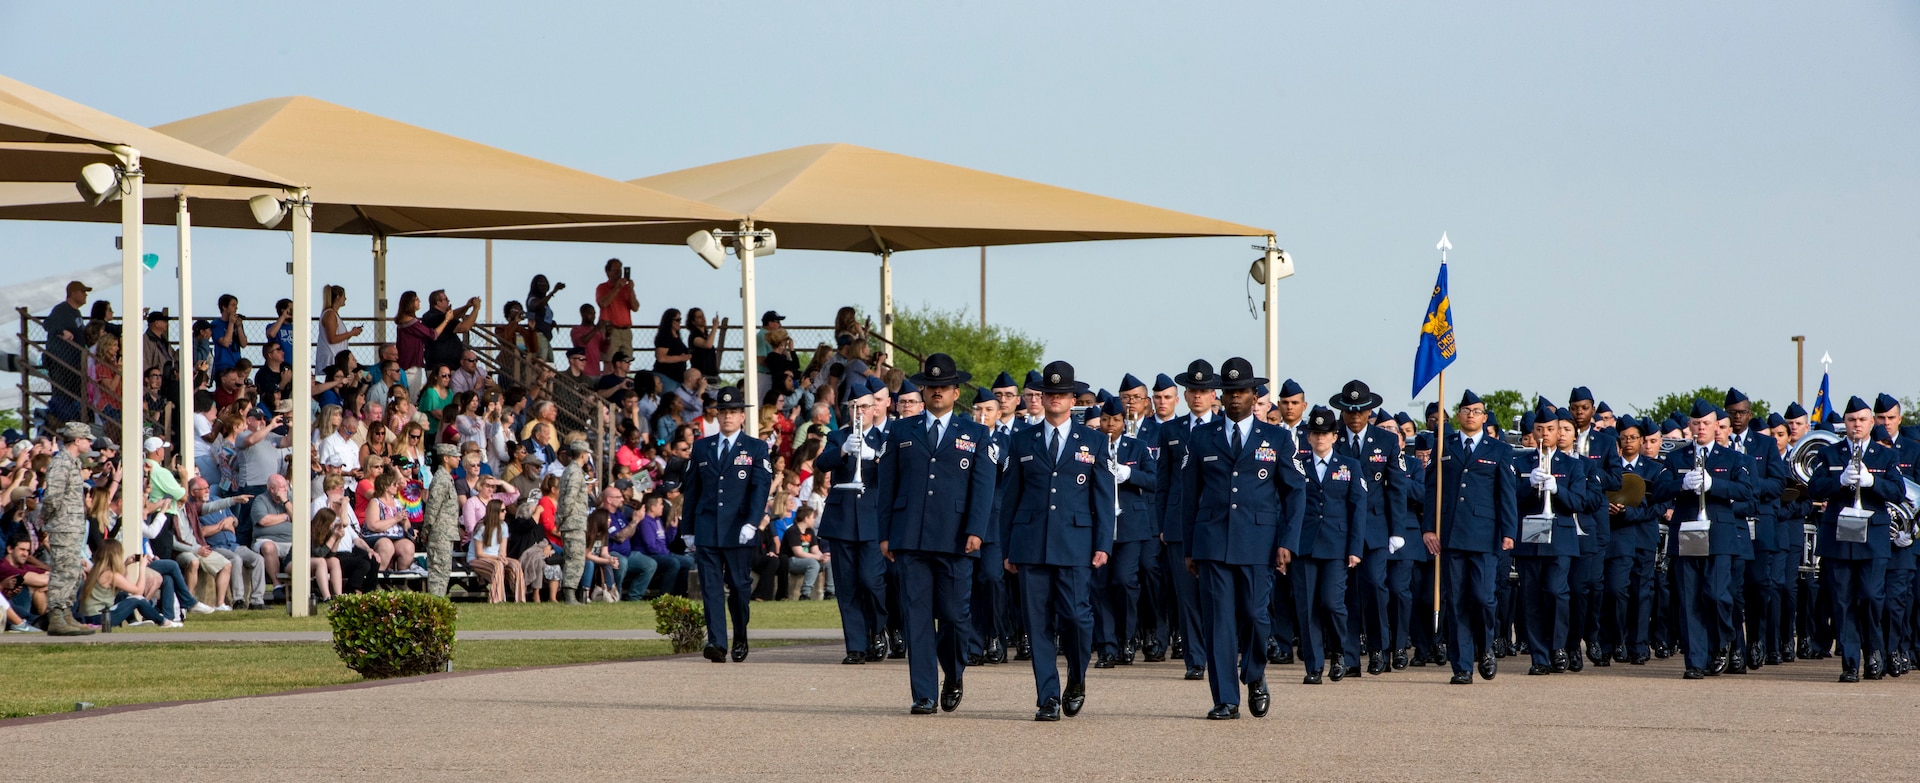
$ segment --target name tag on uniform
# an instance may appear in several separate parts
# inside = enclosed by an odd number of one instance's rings
[[[1019,458],[1019,462],[1023,462],[1022,463],[1030,461],[1034,459],[1034,455],[1024,455]]]
[[[1201,462],[1212,462],[1217,460],[1218,456],[1211,456],[1204,456]]]
[[[1258,448],[1255,452],[1254,457],[1256,461],[1267,462],[1277,462],[1277,455],[1275,450],[1271,448]]]
[[[1171,439],[1167,441],[1167,445],[1179,445],[1181,440],[1177,439]]]
[[[754,458],[749,454],[741,454],[736,457],[733,462],[734,465],[739,465],[750,466],[754,464]]]
[[[964,439],[955,440],[955,446],[957,450],[971,453],[976,450],[976,443],[970,440]]]

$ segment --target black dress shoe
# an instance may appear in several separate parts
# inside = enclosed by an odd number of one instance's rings
[[[731,656],[732,662],[742,662],[748,657],[749,651],[749,647],[746,639],[738,639],[733,643]]]
[[[1586,651],[1587,656],[1590,661],[1596,664],[1600,664],[1605,661],[1610,657],[1603,649],[1596,645],[1588,644]]]
[[[1388,670],[1389,665],[1386,659],[1386,653],[1376,652],[1370,654],[1367,670],[1367,674],[1377,676]]]
[[[1116,662],[1117,665],[1133,665],[1136,657],[1136,645],[1131,639],[1125,646],[1121,654]]]
[[[1082,710],[1086,697],[1084,682],[1073,682],[1069,681],[1063,692],[1063,707],[1065,715],[1069,717],[1077,716]]]
[[[1764,659],[1766,665],[1780,665],[1790,660],[1784,657],[1778,652],[1768,652]]]
[[[1751,670],[1756,670],[1762,668],[1766,665],[1766,655],[1758,646],[1749,648],[1745,656],[1746,665]]]
[[[1274,635],[1270,635],[1266,641],[1265,648],[1265,656],[1269,662],[1277,662],[1281,654],[1282,649],[1278,637]]]
[[[866,660],[866,653],[862,652],[848,652],[841,662],[844,665],[863,664]]]
[[[1204,666],[1187,666],[1183,678],[1190,681],[1205,679],[1205,670]]]
[[[1296,658],[1293,649],[1289,647],[1283,647],[1277,657],[1270,658],[1270,662],[1281,665],[1290,665],[1295,662]]]
[[[883,632],[878,632],[871,635],[867,649],[870,651],[879,651],[883,658],[888,645],[887,635]]]
[[[920,699],[914,701],[910,710],[910,714],[917,715],[927,715],[934,714],[937,710],[935,699]]]
[[[1267,715],[1270,704],[1270,694],[1267,684],[1262,680],[1248,686],[1248,702],[1250,714],[1254,717],[1262,718]]]
[[[887,657],[890,659],[902,659],[906,657],[906,646],[902,631],[890,631],[888,634],[888,653]]]
[[[1101,653],[1097,658],[1094,664],[1094,668],[1099,669],[1110,669],[1115,667],[1115,658],[1107,653]]]
[[[1731,652],[1729,648],[1723,647],[1714,653],[1706,670],[1709,676],[1717,676],[1725,672],[1730,662]]]
[[[1683,679],[1692,680],[1704,679],[1706,675],[1703,670],[1696,668],[1688,667],[1683,675]]]
[[[1344,679],[1347,675],[1347,669],[1342,663],[1334,662],[1329,665],[1327,675],[1328,679],[1334,682],[1338,682]]]
[[[1884,678],[1884,672],[1880,656],[1877,652],[1869,652],[1865,654],[1864,678],[1870,680],[1879,680]]]
[[[1164,662],[1167,657],[1165,647],[1159,641],[1157,637],[1149,637],[1142,651],[1145,661],[1151,663]]]
[[[986,663],[996,665],[1006,663],[1008,659],[1006,646],[1003,640],[996,638],[990,642],[985,657]]]
[[[1497,659],[1507,657],[1510,651],[1508,641],[1501,639],[1496,639],[1493,643],[1492,650]]]
[[[1583,671],[1586,661],[1585,657],[1576,649],[1567,653],[1567,671],[1577,673]]]
[[[726,649],[720,646],[708,644],[704,647],[703,652],[704,657],[710,661],[715,662],[725,662],[726,658]]]
[[[1627,663],[1631,660],[1629,655],[1623,648],[1614,650],[1611,659],[1613,662],[1622,663]]]
[[[1308,685],[1318,685],[1322,684],[1322,673],[1317,670],[1311,670],[1306,673],[1303,679],[1303,684]]]
[[[1417,667],[1424,667],[1429,664],[1430,656],[1426,651],[1415,648],[1410,655],[1406,657],[1408,666]]]
[[[1048,697],[1035,712],[1034,721],[1061,721],[1061,704],[1058,698]]]
[[[1482,656],[1479,662],[1479,672],[1482,679],[1490,680],[1495,678],[1497,671],[1497,661],[1490,653]]]
[[[1550,668],[1553,673],[1563,673],[1568,671],[1570,667],[1570,658],[1565,650],[1554,650],[1550,657]]]
[[[1666,646],[1662,645],[1654,647],[1653,652],[1654,657],[1663,660],[1670,657],[1671,653]]]
[[[1550,668],[1537,664],[1533,664],[1528,669],[1526,674],[1532,676],[1538,676],[1550,674]]]
[[[967,655],[965,665],[969,667],[977,667],[985,665],[985,658],[983,654],[977,653]]]
[[[1032,657],[1031,645],[1027,639],[1023,637],[1016,649],[1014,659],[1017,661],[1030,661]]]
[[[1628,661],[1631,665],[1642,666],[1646,665],[1649,661],[1649,655],[1646,653],[1636,653]]]
[[[1457,685],[1467,685],[1472,683],[1472,671],[1460,671],[1453,674],[1448,684]]]
[[[1183,637],[1176,634],[1172,638],[1169,644],[1167,654],[1171,658],[1184,658],[1186,650],[1186,643]]]
[[[1362,670],[1358,665],[1346,667],[1345,675],[1349,677],[1358,678],[1362,676]]]
[[[1443,643],[1435,644],[1430,661],[1434,665],[1445,665],[1449,662],[1447,645]]]
[[[1206,714],[1206,718],[1210,720],[1225,720],[1238,719],[1239,715],[1239,710],[1237,705],[1226,704],[1218,704]]]
[[[880,662],[886,660],[886,655],[883,648],[871,648],[865,652],[865,660],[868,662]]]
[[[942,688],[939,707],[942,711],[953,712],[959,705],[962,699],[964,690],[962,681],[958,679],[949,679]]]
[[[1399,650],[1393,654],[1391,662],[1391,669],[1395,671],[1404,670],[1409,664],[1409,657],[1405,650]]]
[[[1610,657],[1605,657],[1594,663],[1595,666],[1604,668],[1611,666],[1612,660]]]
[[[1860,676],[1857,670],[1853,667],[1843,667],[1843,671],[1839,677],[1838,682],[1845,683],[1856,683],[1860,682]]]

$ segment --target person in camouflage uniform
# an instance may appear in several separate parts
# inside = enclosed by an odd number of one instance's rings
[[[589,501],[593,479],[587,472],[586,465],[591,456],[589,444],[584,440],[576,438],[568,441],[567,446],[571,457],[560,479],[558,487],[559,498],[556,526],[564,541],[564,564],[561,584],[564,604],[582,604],[577,592],[583,577],[586,551],[585,535],[590,505]]]
[[[49,569],[48,606],[46,631],[52,636],[73,636],[93,634],[93,629],[75,619],[71,610],[82,576],[88,525],[85,515],[85,485],[81,457],[91,451],[94,438],[90,429],[84,423],[72,422],[63,426],[58,434],[63,446],[55,452],[47,469],[42,506]]]
[[[443,443],[435,446],[432,459],[433,473],[432,481],[423,500],[423,520],[427,541],[428,571],[428,592],[443,597],[447,595],[453,560],[453,547],[459,536],[460,506],[451,469],[459,457],[460,451],[458,445]]]

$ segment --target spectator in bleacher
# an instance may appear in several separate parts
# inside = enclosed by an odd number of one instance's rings
[[[373,460],[390,458],[394,450],[394,441],[383,417],[375,415],[367,419],[364,435],[360,449],[360,464],[369,472],[374,471]]]
[[[105,332],[98,337],[86,364],[88,381],[86,386],[91,406],[96,413],[95,421],[103,427],[118,426],[121,388],[119,367],[120,363],[120,341],[117,333]]]
[[[384,574],[402,574],[424,576],[426,572],[414,565],[415,543],[409,536],[411,524],[408,512],[398,495],[400,476],[390,471],[375,478],[362,527],[377,568]]]
[[[510,591],[513,602],[523,602],[525,597],[525,582],[521,564],[508,556],[508,526],[505,519],[505,509],[512,502],[494,498],[486,504],[480,523],[473,531],[467,565],[470,572],[488,585],[488,603],[503,603]]]
[[[607,352],[632,352],[632,315],[639,305],[630,272],[617,258],[609,258],[604,267],[607,280],[596,287],[595,301],[602,315],[602,321],[606,326]]]
[[[679,309],[669,308],[663,312],[653,342],[655,360],[652,370],[665,379],[678,383],[687,376],[692,353],[680,337],[681,315]]]
[[[169,318],[166,312],[157,310],[149,312],[146,316],[146,330],[143,334],[143,370],[159,370],[166,377],[172,377],[177,370],[177,352],[169,332]]]
[[[155,367],[145,371],[142,393],[142,410],[145,427],[149,431],[166,433],[177,438],[177,418],[174,414],[174,392],[178,385],[171,387],[166,382],[168,377],[163,368]]]
[[[613,571],[613,579],[609,580],[608,596],[614,601],[625,600],[638,600],[644,594],[658,567],[652,559],[634,552],[633,540],[639,529],[623,493],[614,487],[609,487],[602,491],[597,511],[606,513],[607,521],[604,535],[606,543],[606,566]],[[592,524],[590,519],[588,538],[592,539]]]
[[[276,474],[270,477],[265,492],[255,496],[250,505],[249,512],[253,528],[252,548],[260,557],[265,566],[268,581],[272,590],[279,591],[285,566],[292,554],[292,519],[288,505],[291,493],[289,483],[285,476]]]
[[[686,595],[686,574],[692,570],[695,562],[689,555],[672,553],[669,543],[673,533],[662,517],[665,503],[663,493],[657,492],[646,495],[643,501],[632,544],[635,556],[644,556],[652,560],[656,565],[654,583],[658,584],[660,593]],[[638,584],[636,579],[630,591],[638,590],[643,596],[648,586]]]
[[[427,344],[426,363],[428,368],[457,366],[461,355],[465,350],[463,338],[477,320],[482,302],[479,297],[471,297],[460,307],[454,308],[444,288],[432,292],[428,298],[429,310],[421,316],[421,323],[433,331],[433,339]]]
[[[219,315],[213,322],[212,340],[215,347],[211,371],[215,377],[219,377],[222,371],[238,363],[241,358],[241,351],[248,345],[244,329],[244,318],[238,313],[238,298],[230,294],[223,294],[217,300]]]
[[[684,424],[683,420],[684,402],[677,391],[664,398],[661,404],[652,417],[652,431],[656,441],[667,443]]]
[[[327,603],[343,592],[344,571],[340,565],[335,547],[345,538],[351,534],[344,520],[340,518],[332,508],[321,507],[315,513],[310,525],[310,574],[316,587],[315,598],[319,603]]]
[[[462,529],[461,540],[470,540],[488,513],[489,504],[497,501],[509,506],[519,501],[520,493],[511,483],[490,475],[484,475],[463,480],[474,491],[462,498],[460,521]],[[471,468],[471,463],[463,463]]]
[[[703,310],[697,307],[686,310],[686,341],[689,348],[691,368],[700,370],[704,377],[714,377],[720,375],[719,357],[716,336]]]
[[[495,326],[495,340],[501,348],[497,358],[504,377],[514,382],[525,383],[527,379],[526,363],[535,360],[541,343],[538,334],[529,324],[523,322],[526,318],[526,310],[519,300],[509,300],[503,307],[503,322]]]
[[[343,328],[340,312],[346,301],[346,293],[343,286],[323,285],[322,308],[318,333],[316,337],[315,374],[323,374],[326,368],[335,364],[339,353],[349,350],[349,341],[363,333],[363,326],[355,326],[350,329]]]
[[[329,406],[328,410],[332,410],[337,417],[334,431],[321,440],[319,447],[319,464],[326,466],[340,466],[346,474],[359,474],[361,467],[359,456],[360,451],[354,442],[358,427],[358,418],[350,413],[345,413]]]
[[[79,399],[76,395],[82,388],[81,378],[84,326],[80,307],[84,305],[91,288],[77,280],[68,282],[66,289],[66,299],[54,306],[44,322],[47,338],[47,350],[54,360],[48,363],[53,393],[51,404],[52,412],[62,420],[76,420],[80,409]]]
[[[283,298],[277,301],[275,306],[276,318],[262,334],[267,343],[278,343],[281,347],[282,355],[290,360],[293,352],[292,300]]]
[[[406,393],[404,377],[398,361],[382,359],[377,366],[376,378],[369,387],[367,399],[385,404],[390,401],[397,393],[404,397]],[[386,353],[391,344],[382,346],[382,352]]]
[[[595,395],[604,400],[611,400],[619,393],[631,393],[634,388],[634,382],[631,376],[631,356],[623,351],[612,353],[608,360],[605,373],[594,380],[592,385]]]
[[[597,317],[594,305],[582,304],[579,309],[581,323],[570,330],[570,338],[572,346],[583,351],[583,363],[579,368],[579,373],[589,380],[602,374],[604,359],[612,354],[610,337],[611,326],[603,319]]]
[[[431,369],[428,384],[421,392],[418,402],[418,409],[421,413],[434,416],[451,403],[454,394],[451,386],[452,368],[448,366],[439,366]]]
[[[19,616],[18,620],[10,621],[6,630],[20,632],[37,632],[41,629],[31,624],[30,619],[45,612],[49,580],[47,567],[32,557],[34,546],[32,539],[23,532],[7,541],[4,559],[0,559],[0,594],[6,595],[8,608]]]
[[[451,387],[455,392],[468,391],[479,393],[487,389],[491,384],[491,380],[486,369],[480,365],[478,353],[470,349],[463,353],[458,368],[454,370],[451,381]]]
[[[216,373],[216,385],[213,393],[216,404],[222,408],[227,408],[240,401],[247,392],[242,371],[238,366],[227,366]]]
[[[427,348],[435,337],[434,330],[422,321],[419,313],[421,302],[416,291],[408,290],[400,295],[393,320],[396,331],[396,356],[406,380],[406,387],[414,394],[425,385],[425,372],[427,361]]]
[[[258,554],[240,544],[237,533],[240,521],[230,509],[242,506],[253,499],[253,494],[240,494],[216,500],[210,498],[210,488],[203,478],[195,477],[189,485],[189,498],[185,507],[190,523],[197,527],[204,543],[232,563],[228,597],[231,605],[257,610],[265,608],[264,575],[264,562]]]
[[[342,530],[341,535],[328,539],[333,542],[331,559],[337,561],[330,566],[338,569],[342,576],[341,583],[345,592],[364,592],[376,568],[372,549],[363,536],[364,529],[347,491],[348,479],[344,476],[336,474],[324,477],[322,484],[322,494],[314,499],[313,506],[330,512],[334,518],[334,525]]]
[[[824,570],[829,556],[821,551],[815,539],[813,519],[816,512],[812,506],[800,505],[794,515],[794,522],[783,535],[782,543],[788,562],[787,574],[800,576],[799,600],[809,600],[815,598],[813,590],[816,581]]]
[[[567,287],[564,282],[554,284],[550,290],[546,275],[535,275],[530,282],[529,290],[524,302],[530,325],[541,340],[535,353],[542,362],[551,363],[553,357],[551,347],[554,332],[557,326],[555,314],[551,307],[551,298]]]
[[[681,417],[683,421],[689,421],[702,416],[709,387],[708,378],[699,371],[690,368],[682,373],[680,385],[673,394],[681,400]]]
[[[116,539],[106,539],[95,553],[93,565],[86,578],[81,607],[83,621],[111,628],[121,624],[137,614],[143,619],[140,625],[157,623],[164,628],[181,627],[179,623],[164,617],[152,603],[140,595],[143,591],[142,586],[128,575],[129,558],[125,555],[123,545]]]
[[[293,376],[286,364],[286,358],[278,342],[269,342],[263,348],[264,360],[254,375],[254,388],[264,406],[271,408],[290,395]]]
[[[624,558],[615,557],[609,547],[610,514],[604,509],[598,508],[589,513],[584,541],[586,557],[578,592],[584,597],[584,603],[615,602],[621,600],[618,588],[625,566]]]

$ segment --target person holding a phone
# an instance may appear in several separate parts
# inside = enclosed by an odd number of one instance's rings
[[[639,307],[631,276],[631,268],[626,266],[617,258],[609,258],[605,265],[606,281],[597,285],[595,299],[603,321],[607,327],[607,354],[632,353],[632,314]]]

